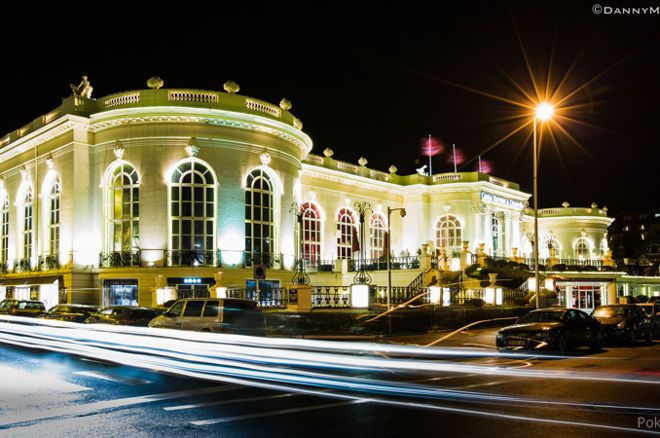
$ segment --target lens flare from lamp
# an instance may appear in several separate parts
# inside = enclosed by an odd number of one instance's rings
[[[543,121],[547,121],[548,120],[553,116],[554,110],[553,106],[551,104],[547,103],[542,103],[537,106],[536,111],[536,116],[539,120]]]

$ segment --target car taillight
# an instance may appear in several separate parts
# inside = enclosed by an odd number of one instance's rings
[[[17,308],[15,307],[14,306],[11,310],[12,315],[16,315],[17,312]]]

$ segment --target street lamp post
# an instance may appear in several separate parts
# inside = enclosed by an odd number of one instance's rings
[[[539,298],[540,292],[539,269],[539,243],[538,220],[538,148],[537,127],[538,121],[544,122],[550,119],[553,115],[554,109],[549,103],[542,103],[537,106],[535,116],[533,120],[533,188],[534,210],[534,253],[535,279],[536,286],[535,305],[537,309],[541,306]]]
[[[357,284],[370,284],[372,280],[366,270],[365,257],[365,229],[364,231],[365,216],[368,211],[373,211],[370,204],[365,201],[360,202],[355,202],[353,207],[358,211],[359,219],[359,266],[353,281]]]
[[[387,309],[390,310],[391,306],[391,241],[391,235],[390,216],[393,211],[400,211],[401,218],[405,217],[406,213],[405,208],[390,208],[388,205],[387,210],[387,252],[386,256],[387,264],[387,274],[388,278],[387,295]]]

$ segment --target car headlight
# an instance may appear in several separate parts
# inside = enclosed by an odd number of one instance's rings
[[[616,328],[622,329],[626,328],[626,321],[624,321],[626,320],[622,321],[616,325]]]
[[[538,332],[540,333],[536,333],[533,337],[534,338],[532,339],[545,341],[545,340],[549,339],[550,335],[550,332]]]

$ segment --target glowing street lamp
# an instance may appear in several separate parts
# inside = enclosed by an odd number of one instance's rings
[[[533,188],[534,210],[534,254],[535,276],[535,284],[539,286],[539,243],[538,220],[538,152],[537,125],[540,120],[542,123],[551,119],[554,113],[554,108],[549,102],[543,102],[536,107],[535,116],[533,120]],[[539,298],[540,288],[536,289],[535,300],[536,308],[539,309]]]

